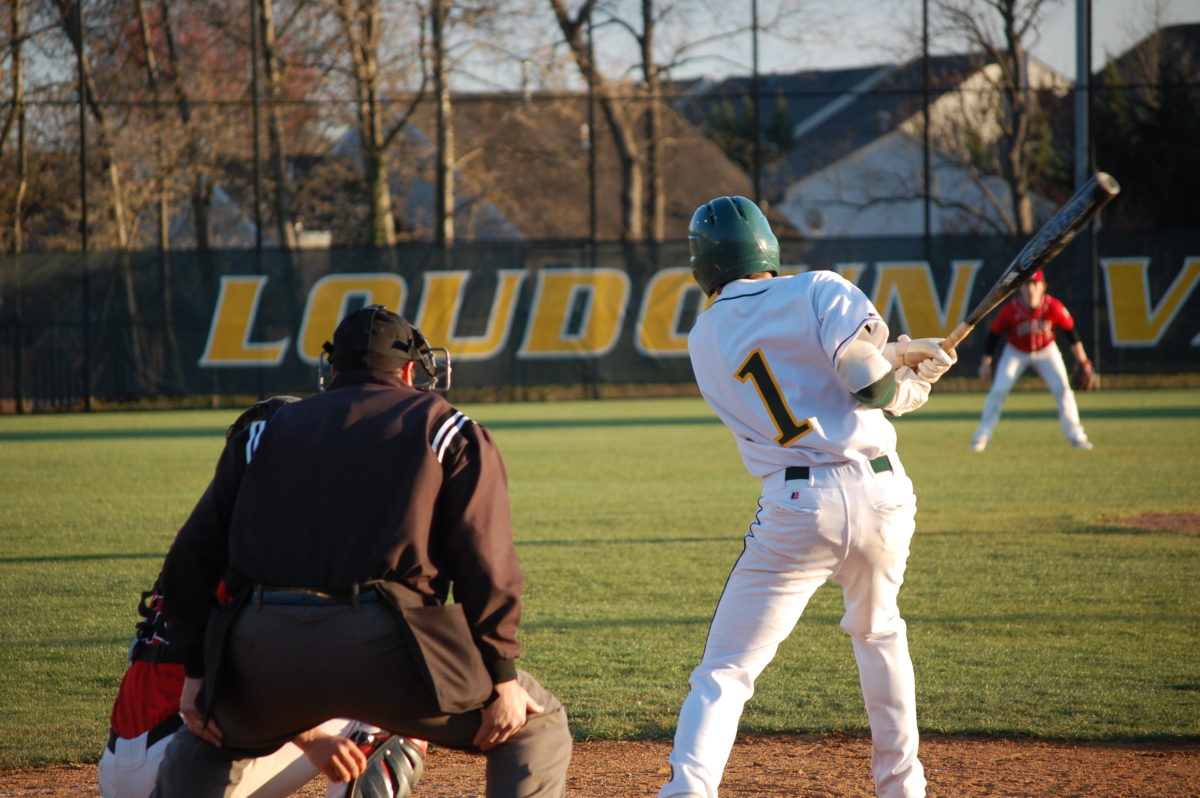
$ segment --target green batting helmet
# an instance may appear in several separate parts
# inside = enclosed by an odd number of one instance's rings
[[[696,210],[689,226],[690,263],[694,278],[707,295],[712,295],[721,285],[759,271],[771,271],[778,274],[780,263],[779,244],[764,214],[753,201],[741,196],[724,196],[713,199]]]

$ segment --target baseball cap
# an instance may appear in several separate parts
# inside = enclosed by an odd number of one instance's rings
[[[405,361],[414,360],[414,328],[403,317],[381,305],[368,305],[342,319],[335,330],[332,343],[324,344],[332,365],[342,371],[367,369],[371,370],[390,371],[401,367]]]
[[[1039,269],[1032,274],[1031,274],[1027,281],[1031,282],[1045,282],[1045,278],[1043,270]]]

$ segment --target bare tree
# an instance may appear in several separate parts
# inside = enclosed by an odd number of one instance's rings
[[[389,178],[388,151],[409,120],[413,110],[424,95],[426,84],[425,70],[421,71],[420,86],[408,96],[406,106],[398,106],[385,100],[387,82],[380,55],[385,39],[383,11],[378,0],[333,0],[333,9],[339,21],[349,66],[348,74],[354,105],[369,203],[368,222],[371,243],[378,246],[393,246],[397,239],[393,202]],[[424,40],[424,13],[414,7],[419,23],[416,28],[422,44]]]
[[[986,154],[986,138],[980,137],[977,142],[985,148],[976,150],[974,166],[988,168],[991,159],[1008,187],[1008,209],[1002,208],[994,193],[986,192],[1010,224],[1010,233],[1032,234],[1035,224],[1031,193],[1031,179],[1036,163],[1034,130],[1040,113],[1035,90],[1030,81],[1028,44],[1035,35],[1048,7],[1059,0],[932,0],[937,15],[939,32],[966,44],[970,50],[982,53],[982,69],[977,73],[996,101],[989,111],[990,122],[999,130],[991,155]]]
[[[211,135],[206,135],[194,118],[193,104],[188,87],[181,78],[184,69],[174,29],[174,24],[168,0],[160,0],[161,27],[168,65],[165,74],[173,93],[180,124],[183,130],[183,161],[187,170],[192,218],[195,235],[195,248],[206,252],[210,246],[210,236],[209,209],[212,201],[213,183],[210,173],[212,166],[204,156],[204,141],[211,139]]]
[[[593,52],[586,37],[586,27],[596,5],[596,0],[585,0],[574,15],[570,13],[564,0],[549,0],[562,34],[584,79],[590,84],[612,136],[621,172],[621,240],[634,241],[643,239],[643,212],[644,173],[641,163],[641,150],[635,131],[635,124],[628,103],[622,102],[617,90],[596,68]]]
[[[187,143],[203,139],[214,147],[230,134],[221,134],[217,125],[197,131],[180,84],[189,77],[204,85],[197,75],[205,70],[183,67],[174,53],[165,0],[153,5],[146,1],[100,4],[89,9],[84,37],[76,30],[76,3],[66,0],[53,0],[57,26],[68,44],[83,79],[82,97],[94,130],[104,181],[102,193],[112,224],[100,230],[102,245],[118,250],[130,250],[143,246],[142,234],[152,229],[160,245],[168,234],[170,207],[187,194],[181,175],[199,167],[200,155]],[[167,114],[171,90],[183,97],[179,121]],[[147,213],[157,208],[156,224],[147,225]]]
[[[96,122],[97,140],[101,150],[105,174],[107,179],[109,208],[112,218],[112,229],[117,249],[125,250],[129,248],[130,232],[121,175],[120,162],[116,148],[113,126],[104,105],[99,98],[90,57],[81,35],[80,6],[72,0],[54,0],[60,15],[60,26],[73,47],[78,63],[84,101],[92,118]]]
[[[554,72],[557,64],[544,56],[542,50],[552,48],[536,22],[542,0],[431,0],[430,17],[431,29],[430,54],[426,61],[433,80],[435,97],[436,161],[434,180],[437,187],[434,220],[436,241],[450,243],[461,234],[457,229],[461,221],[470,223],[482,203],[478,192],[485,154],[478,149],[460,152],[460,137],[456,133],[460,112],[454,106],[452,84],[472,81],[494,86],[506,77],[519,77],[525,105],[529,102],[529,80],[547,81]],[[470,182],[464,179],[463,167],[472,165]],[[488,193],[493,200],[501,199],[494,190]],[[508,146],[522,146],[517,141]]]
[[[157,122],[156,129],[156,138],[160,140],[154,150],[159,153],[160,163],[156,172],[158,203],[157,228],[159,249],[164,252],[170,249],[169,225],[170,205],[166,183],[167,170],[161,162],[163,149],[161,141],[165,127],[163,123],[165,106],[160,86],[161,81],[158,63],[152,39],[151,27],[146,7],[145,0],[135,0],[135,9],[142,46],[147,83],[153,99],[153,114]]]
[[[115,243],[129,321],[129,338],[131,360],[138,372],[139,378],[145,378],[146,349],[138,323],[140,318],[135,279],[130,258],[131,241],[136,215],[127,208],[119,153],[116,145],[117,135],[115,125],[99,95],[88,49],[84,40],[80,4],[67,0],[55,0],[62,29],[75,52],[84,103],[94,121],[108,185],[108,202],[112,220],[111,230],[115,236]]]
[[[162,280],[161,295],[165,341],[168,351],[167,363],[173,374],[174,384],[181,385],[185,384],[175,327],[172,301],[170,252],[172,248],[170,233],[171,193],[168,183],[172,170],[165,154],[166,149],[163,139],[167,132],[166,118],[168,105],[162,91],[163,80],[154,45],[152,25],[145,0],[135,0],[135,8],[142,47],[147,81],[153,100],[153,114],[157,141],[155,149],[160,156],[155,176],[158,196],[157,231]],[[170,42],[171,39],[167,13],[166,0],[162,0],[162,26]],[[186,127],[189,120],[186,104],[181,107],[181,122]],[[197,243],[202,239],[197,226]]]
[[[296,231],[290,205],[288,190],[288,178],[280,112],[283,93],[276,39],[276,31],[273,0],[255,0],[259,18],[258,32],[261,39],[262,54],[265,82],[265,99],[269,146],[269,163],[273,179],[273,206],[280,248],[293,249],[296,245]]]
[[[20,253],[24,248],[22,219],[24,200],[28,185],[28,158],[26,132],[25,88],[23,49],[25,33],[22,27],[22,0],[11,0],[9,22],[9,40],[11,52],[11,74],[12,100],[0,131],[0,154],[4,151],[5,145],[13,127],[17,129],[17,145],[16,160],[17,164],[16,185],[13,192],[12,223],[12,251]]]
[[[647,184],[647,215],[649,223],[649,240],[660,243],[665,235],[665,195],[662,164],[663,151],[661,114],[663,98],[658,66],[656,62],[655,42],[656,20],[653,0],[642,0],[642,25],[639,39],[644,88],[647,100],[645,112]]]
[[[639,118],[643,132],[640,145],[643,149],[639,158],[643,173],[641,179],[645,194],[642,206],[634,211],[642,215],[640,222],[647,231],[646,238],[657,242],[663,240],[665,225],[665,203],[662,162],[663,144],[661,139],[663,95],[656,43],[656,35],[661,9],[657,8],[654,0],[639,0],[640,14],[636,24],[629,22],[614,14],[610,19],[611,23],[627,32],[637,45],[638,67],[642,77],[637,97],[632,95],[633,102],[624,104],[635,129]],[[595,54],[591,53],[595,69]]]
[[[138,182],[153,187],[152,200],[158,209],[156,229],[160,245],[178,248],[179,242],[170,240],[180,216],[175,207],[187,208],[194,226],[196,247],[203,250],[210,246],[210,213],[215,186],[224,181],[229,189],[230,174],[221,170],[231,162],[244,161],[248,153],[242,120],[251,49],[248,45],[246,13],[232,15],[216,0],[135,0],[95,7],[92,40],[95,47],[105,46],[94,66],[110,94],[138,109],[125,124],[122,140],[138,143],[139,151],[125,153],[138,175]],[[145,81],[139,86],[133,66],[140,69]]]
[[[730,4],[727,0],[639,0],[635,3],[587,0],[572,14],[564,0],[550,0],[559,28],[585,82],[589,84],[611,133],[621,173],[622,240],[663,240],[667,213],[664,155],[664,113],[670,98],[666,96],[671,72],[710,58],[726,68],[733,62],[740,68],[751,69],[753,47],[745,46],[743,59],[729,57],[749,35],[769,32],[774,39],[795,46],[816,28],[810,19],[821,19],[822,0],[765,0],[761,3]],[[627,69],[609,67],[608,75],[637,75],[639,79],[607,77],[599,62],[621,64],[622,36],[633,43]],[[591,30],[619,32],[620,36],[606,35],[594,53],[585,37],[585,25],[592,20]],[[837,15],[837,4],[830,4],[829,14]]]

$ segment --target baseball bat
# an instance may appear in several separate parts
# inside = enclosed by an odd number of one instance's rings
[[[1059,254],[1095,216],[1098,212],[1120,192],[1120,186],[1112,176],[1104,172],[1097,172],[1048,220],[1011,261],[988,292],[944,340],[941,345],[947,352],[956,347],[986,315],[1015,293],[1019,286],[1031,275]]]

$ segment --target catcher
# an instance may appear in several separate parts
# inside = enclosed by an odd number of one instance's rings
[[[1075,328],[1074,319],[1061,301],[1046,293],[1044,271],[1038,270],[1020,288],[1020,295],[1002,306],[990,328],[979,370],[980,379],[993,381],[985,402],[979,426],[969,447],[977,453],[985,449],[999,420],[1005,399],[1020,376],[1030,364],[1037,370],[1055,398],[1063,434],[1073,447],[1086,450],[1093,448],[1081,424],[1072,386],[1079,390],[1092,390],[1098,387],[1098,378]],[[1068,340],[1075,363],[1071,378],[1067,373],[1062,355],[1054,340],[1056,328]],[[993,373],[993,355],[1002,335],[1006,337],[1007,344]]]
[[[230,798],[286,798],[322,772],[329,778],[327,798],[407,798],[423,772],[426,742],[385,733],[376,727],[343,719],[329,720],[300,735],[274,753],[252,760]],[[143,593],[138,612],[142,615],[130,653],[130,661],[111,713],[109,736],[98,766],[98,785],[101,798],[145,798],[150,794],[159,765],[169,741],[184,724],[178,706],[184,679],[182,660],[164,637],[161,596],[157,583],[152,590]]]

